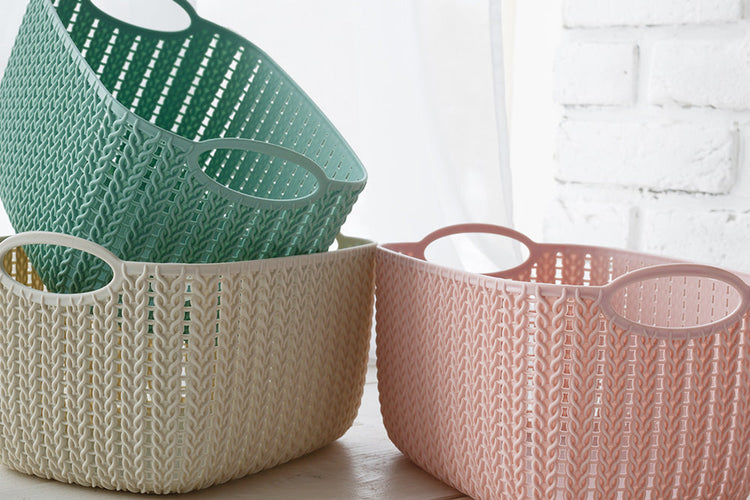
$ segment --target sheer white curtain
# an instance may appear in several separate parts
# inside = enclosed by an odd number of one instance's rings
[[[345,233],[386,241],[414,240],[446,224],[475,221],[512,224],[511,182],[508,161],[500,9],[498,0],[197,0],[198,13],[249,38],[273,57],[314,99],[351,144],[369,171],[369,183],[344,228]],[[104,9],[134,22],[153,25],[167,18],[169,0],[93,0]],[[0,70],[4,65],[27,2],[0,0],[5,12],[0,18]],[[7,223],[0,222],[0,230],[8,232]],[[501,253],[514,253],[510,244]]]
[[[512,221],[511,185],[508,161],[500,8],[500,0],[274,0],[197,0],[198,13],[249,38],[277,61],[314,99],[351,144],[369,171],[368,185],[344,227],[344,232],[373,238],[382,242],[418,239],[436,228],[453,223],[477,221],[510,225]],[[501,251],[513,253],[511,245]]]

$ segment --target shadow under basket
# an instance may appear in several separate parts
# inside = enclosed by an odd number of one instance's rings
[[[745,500],[750,492],[750,286],[750,278],[712,267],[681,263],[655,256],[591,246],[539,244],[508,228],[478,224],[447,227],[416,243],[399,243],[380,246],[376,262],[376,310],[378,382],[384,423],[394,444],[419,466],[477,500],[567,499],[606,500],[703,498]],[[461,233],[489,233],[516,239],[529,248],[529,258],[518,267],[484,276],[425,262],[424,249],[438,238]]]
[[[123,262],[102,247],[74,237],[50,233],[23,233],[0,242],[3,265],[0,269],[0,462],[17,471],[81,485],[146,493],[185,492],[214,485],[266,469],[319,449],[340,437],[351,426],[360,404],[367,366],[374,294],[374,243],[342,237],[339,250],[314,255],[222,264],[160,264]],[[92,254],[111,267],[114,278],[107,286],[89,293],[62,295],[44,291],[20,247],[32,244],[66,245]]]

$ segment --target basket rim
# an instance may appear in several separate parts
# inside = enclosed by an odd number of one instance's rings
[[[522,286],[537,286],[542,292],[559,295],[561,290],[599,290],[607,286],[563,284],[535,282],[514,279],[509,276],[532,266],[533,254],[518,265],[490,273],[479,273],[456,268],[410,255],[396,249],[404,243],[391,242],[377,244],[378,251],[407,261],[416,265],[424,266],[424,269],[456,276],[463,276],[475,283],[481,283],[488,286],[497,286],[498,282],[511,284],[514,290],[521,290]],[[674,258],[650,253],[605,246],[561,243],[539,243],[529,240],[537,251],[554,251],[573,250],[594,255],[599,254],[621,257],[636,257],[646,258],[654,262],[647,267],[669,264],[691,264],[704,265],[687,260]],[[750,285],[750,273],[728,269],[727,271],[737,275]]]
[[[510,285],[509,289],[517,291],[533,286],[541,291],[546,295],[560,295],[562,290],[579,291],[603,290],[604,286],[547,283],[518,280],[507,276],[531,267],[532,263],[530,258],[516,266],[488,274],[469,271],[456,268],[435,262],[424,260],[404,253],[390,247],[391,243],[378,244],[378,251],[409,262],[414,265],[422,266],[431,272],[467,278],[473,283],[480,283],[489,287],[497,287],[499,282]],[[585,251],[592,253],[615,253],[624,256],[639,256],[661,261],[656,265],[667,264],[689,263],[689,262],[657,255],[609,247],[574,244],[536,243],[537,248],[547,250],[559,250],[563,249]],[[750,275],[746,275],[749,282]]]
[[[249,271],[256,271],[271,270],[294,266],[321,263],[350,257],[359,252],[368,251],[377,247],[377,243],[369,239],[339,235],[337,239],[339,243],[338,249],[314,253],[262,259],[215,263],[177,263],[169,262],[165,263],[141,261],[125,261],[113,256],[117,261],[115,265],[124,267],[129,275],[143,272],[144,270],[155,271],[163,275],[171,275],[189,272],[200,275],[211,274],[225,274]],[[18,244],[14,242],[16,236],[43,234],[59,235],[60,233],[30,231],[10,236],[0,236],[0,247],[6,252],[19,246],[30,245],[35,243],[24,243]],[[89,242],[93,245],[100,247],[99,245]],[[0,254],[0,259],[5,256]]]
[[[78,237],[56,233],[39,231],[22,233],[10,237],[0,238],[0,261],[14,248],[36,244],[59,245],[76,249],[93,255],[106,263],[113,271],[112,279],[105,285],[95,290],[69,294],[37,290],[15,280],[4,267],[0,266],[0,285],[16,295],[31,301],[45,305],[62,306],[92,304],[100,300],[106,300],[112,294],[118,294],[126,277],[149,275],[155,276],[186,276],[199,277],[208,276],[220,279],[230,276],[252,272],[265,272],[279,270],[300,268],[320,264],[334,264],[338,262],[350,262],[356,257],[370,253],[374,256],[377,243],[365,239],[338,235],[339,248],[331,251],[300,255],[244,261],[213,263],[164,263],[123,261],[100,245]]]
[[[718,267],[692,263],[645,253],[591,245],[559,244],[552,243],[544,244],[536,243],[524,236],[532,246],[530,255],[523,263],[510,269],[489,274],[480,274],[428,261],[421,255],[408,254],[410,248],[422,251],[421,245],[430,241],[433,235],[441,233],[456,234],[452,230],[482,226],[458,225],[439,230],[417,243],[393,243],[378,246],[377,253],[401,261],[406,265],[428,274],[459,281],[491,290],[504,290],[512,293],[534,295],[554,300],[583,299],[593,300],[601,308],[601,312],[615,325],[636,335],[663,340],[687,340],[707,336],[726,331],[739,322],[750,309],[750,274],[729,271]],[[685,276],[704,277],[725,283],[736,291],[739,299],[736,308],[722,318],[698,325],[674,326],[649,325],[625,317],[614,308],[612,301],[614,294],[630,284],[668,276]],[[530,269],[535,259],[541,252],[557,252],[575,250],[592,255],[605,254],[611,257],[624,256],[649,258],[651,262],[642,267],[630,270],[602,285],[570,284],[524,281],[506,276],[519,271]],[[496,227],[502,232],[508,228]]]

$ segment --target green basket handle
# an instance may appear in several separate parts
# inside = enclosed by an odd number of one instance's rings
[[[194,27],[196,23],[203,20],[203,18],[199,16],[194,7],[190,4],[188,0],[172,0],[177,4],[189,15],[191,22],[191,26],[186,29]]]
[[[236,203],[264,208],[290,208],[308,205],[328,192],[332,185],[342,185],[346,183],[330,179],[322,168],[310,158],[285,147],[251,139],[239,138],[220,138],[206,140],[195,144],[193,148],[187,153],[187,163],[194,176],[208,189]],[[199,163],[199,158],[201,154],[214,149],[237,149],[276,157],[301,167],[314,175],[317,181],[316,190],[302,197],[290,199],[280,199],[268,198],[242,193],[221,184],[204,172]]]

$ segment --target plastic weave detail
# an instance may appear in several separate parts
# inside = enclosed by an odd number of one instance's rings
[[[282,70],[259,49],[241,37],[193,15],[192,26],[184,32],[164,34],[132,27],[106,16],[87,0],[31,0],[0,87],[0,195],[16,231],[45,230],[75,235],[101,244],[125,260],[161,262],[222,262],[313,253],[327,250],[364,186],[366,173],[354,154],[323,114]],[[112,276],[106,266],[68,250],[48,247],[28,252],[48,288],[69,293],[99,288]],[[251,142],[230,146],[227,141],[239,138],[250,139],[303,156],[323,170],[318,179],[310,170],[269,152],[259,153]],[[218,138],[214,147],[197,150],[204,140]]]
[[[223,265],[216,269],[187,266],[179,273],[166,265],[126,266],[122,286],[93,301],[70,306],[43,305],[33,298],[38,292],[0,285],[0,461],[12,469],[46,478],[112,489],[159,493],[184,492],[224,482],[283,463],[317,449],[340,437],[352,424],[361,400],[368,357],[374,287],[374,244],[323,254]],[[3,261],[9,273],[31,284],[30,268],[20,252],[10,252]]]
[[[644,266],[669,262],[665,259],[631,253],[584,247],[540,245],[528,263],[498,279],[449,269],[381,248],[376,259],[376,313],[378,374],[382,413],[389,435],[398,448],[419,466],[477,500],[564,499],[745,499],[750,492],[750,318],[748,314],[720,332],[688,340],[665,340],[638,335],[617,326],[603,313],[600,286]],[[673,326],[691,322],[690,314],[706,308],[702,321],[721,318],[738,306],[734,291],[704,278],[701,284],[677,277],[670,284],[671,296],[656,280],[630,289],[630,296],[612,295],[634,317],[645,324],[664,315],[650,315],[649,303],[658,302],[662,309],[685,312],[685,320],[672,313]],[[685,298],[691,289],[700,291],[697,304]]]

